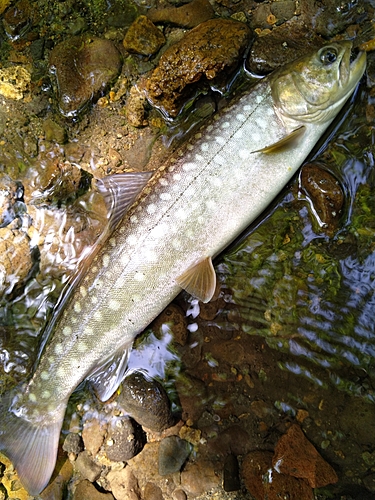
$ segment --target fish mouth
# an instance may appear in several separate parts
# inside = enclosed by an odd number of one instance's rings
[[[358,50],[358,48],[353,48],[353,44],[349,40],[344,42],[340,42],[344,45],[344,52],[339,68],[340,74],[340,78],[341,86],[346,87],[350,89],[354,88],[362,76],[365,70],[366,66],[366,53],[362,51]]]

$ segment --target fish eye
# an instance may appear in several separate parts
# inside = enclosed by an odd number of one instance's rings
[[[337,59],[338,52],[337,51],[334,47],[324,47],[319,53],[320,61],[325,65],[329,65],[335,62]]]

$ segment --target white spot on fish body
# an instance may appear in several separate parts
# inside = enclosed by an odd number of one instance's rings
[[[221,136],[216,136],[215,139],[216,143],[218,143],[220,145],[225,145],[227,141],[226,140],[226,139]]]
[[[144,273],[140,272],[137,272],[136,274],[135,272],[134,279],[137,281],[141,282],[145,280],[145,276]]]
[[[41,397],[44,399],[49,399],[51,395],[51,393],[47,390],[46,390],[42,392]]]
[[[100,321],[102,318],[102,312],[101,314],[100,310],[96,310],[93,315],[93,318],[98,321]]]
[[[97,304],[98,300],[97,296],[93,295],[89,298],[91,299],[91,303],[93,304]]]
[[[77,350],[82,353],[87,351],[88,348],[87,345],[82,342],[81,342],[77,344]]]
[[[181,179],[181,174],[177,173],[173,175],[173,179],[176,181],[180,181]]]
[[[181,208],[175,212],[175,216],[180,220],[186,220],[188,216],[186,212],[186,211]]]
[[[234,139],[242,139],[243,137],[243,131],[244,130],[240,129],[236,131],[233,136]]]
[[[72,328],[69,326],[65,326],[62,331],[63,335],[68,336],[70,336],[72,333]]]
[[[221,124],[221,128],[226,129],[230,127],[230,122],[226,121]]]
[[[138,222],[138,217],[136,215],[132,215],[129,220],[130,220],[131,224],[132,222],[133,224]]]
[[[182,167],[184,171],[188,172],[193,170],[197,168],[197,164],[193,162],[188,162],[184,164],[183,165]]]
[[[211,210],[216,208],[217,205],[215,201],[213,200],[207,200],[206,203],[207,208]]]
[[[116,245],[116,240],[113,236],[109,241],[109,244],[113,247],[117,246]]]
[[[121,306],[120,302],[115,300],[116,299],[111,299],[108,304],[109,308],[113,310],[119,310]]]
[[[130,235],[126,240],[127,243],[131,246],[132,246],[136,245],[137,241],[137,237],[134,235]]]
[[[63,345],[61,343],[57,343],[59,344],[56,344],[54,348],[54,352],[58,355],[61,355],[63,352]]]
[[[242,122],[246,120],[246,118],[244,114],[242,113],[240,113],[236,115],[236,118],[237,120]]]
[[[81,306],[79,302],[75,302],[74,307],[75,312],[80,313],[81,311]]]
[[[210,146],[207,142],[205,142],[201,144],[201,149],[203,152],[207,152],[209,150]]]
[[[48,380],[50,376],[48,372],[46,371],[42,371],[40,374],[41,379],[44,380]]]
[[[30,401],[34,403],[37,401],[36,395],[33,393],[29,393],[29,395],[28,396]]]
[[[102,261],[103,267],[108,267],[108,266],[110,262],[110,256],[108,254],[104,254],[103,257]]]
[[[80,289],[80,295],[81,293],[82,297],[86,297],[87,293],[87,291],[85,287],[83,286],[81,286]]]
[[[171,198],[171,194],[166,192],[165,193],[161,193],[159,197],[160,197],[161,200],[166,201],[170,200]]]
[[[85,326],[84,333],[86,335],[92,335],[93,333],[93,328],[88,326],[86,328]]]
[[[252,107],[248,104],[246,104],[245,106],[244,104],[244,108],[243,106],[244,111],[251,111]]]
[[[157,181],[163,186],[168,186],[169,183],[168,182],[165,178],[161,178]]]
[[[146,211],[147,209],[148,214],[154,214],[157,210],[157,208],[155,204],[150,204],[149,206],[148,204]]]
[[[175,240],[172,240],[172,244],[173,248],[177,250],[181,250],[182,246],[181,241],[177,239],[173,239]]]
[[[255,98],[256,103],[258,104],[262,102],[262,96],[260,95],[256,95]]]
[[[226,161],[221,155],[216,155],[213,159],[214,163],[215,163],[221,166],[224,165],[225,165]]]
[[[206,131],[209,132],[211,132],[213,129],[213,125],[210,125],[206,127]]]

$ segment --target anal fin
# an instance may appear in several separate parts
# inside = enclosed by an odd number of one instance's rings
[[[190,268],[187,271],[177,278],[177,282],[180,287],[201,301],[205,303],[209,302],[214,294],[216,286],[216,274],[213,266],[211,257],[207,257]]]
[[[294,146],[298,139],[305,133],[306,128],[305,126],[301,126],[296,129],[276,142],[261,149],[254,151],[255,152],[268,154],[281,152]]]

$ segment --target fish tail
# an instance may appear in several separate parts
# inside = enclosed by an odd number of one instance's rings
[[[0,450],[9,458],[17,472],[19,478],[22,484],[29,494],[34,496],[39,494],[47,485],[52,475],[56,462],[59,439],[61,429],[65,411],[65,408],[60,411],[61,415],[54,414],[54,418],[48,423],[42,421],[36,422],[32,422],[17,414],[12,410],[10,405],[3,404],[4,398],[0,408]]]

